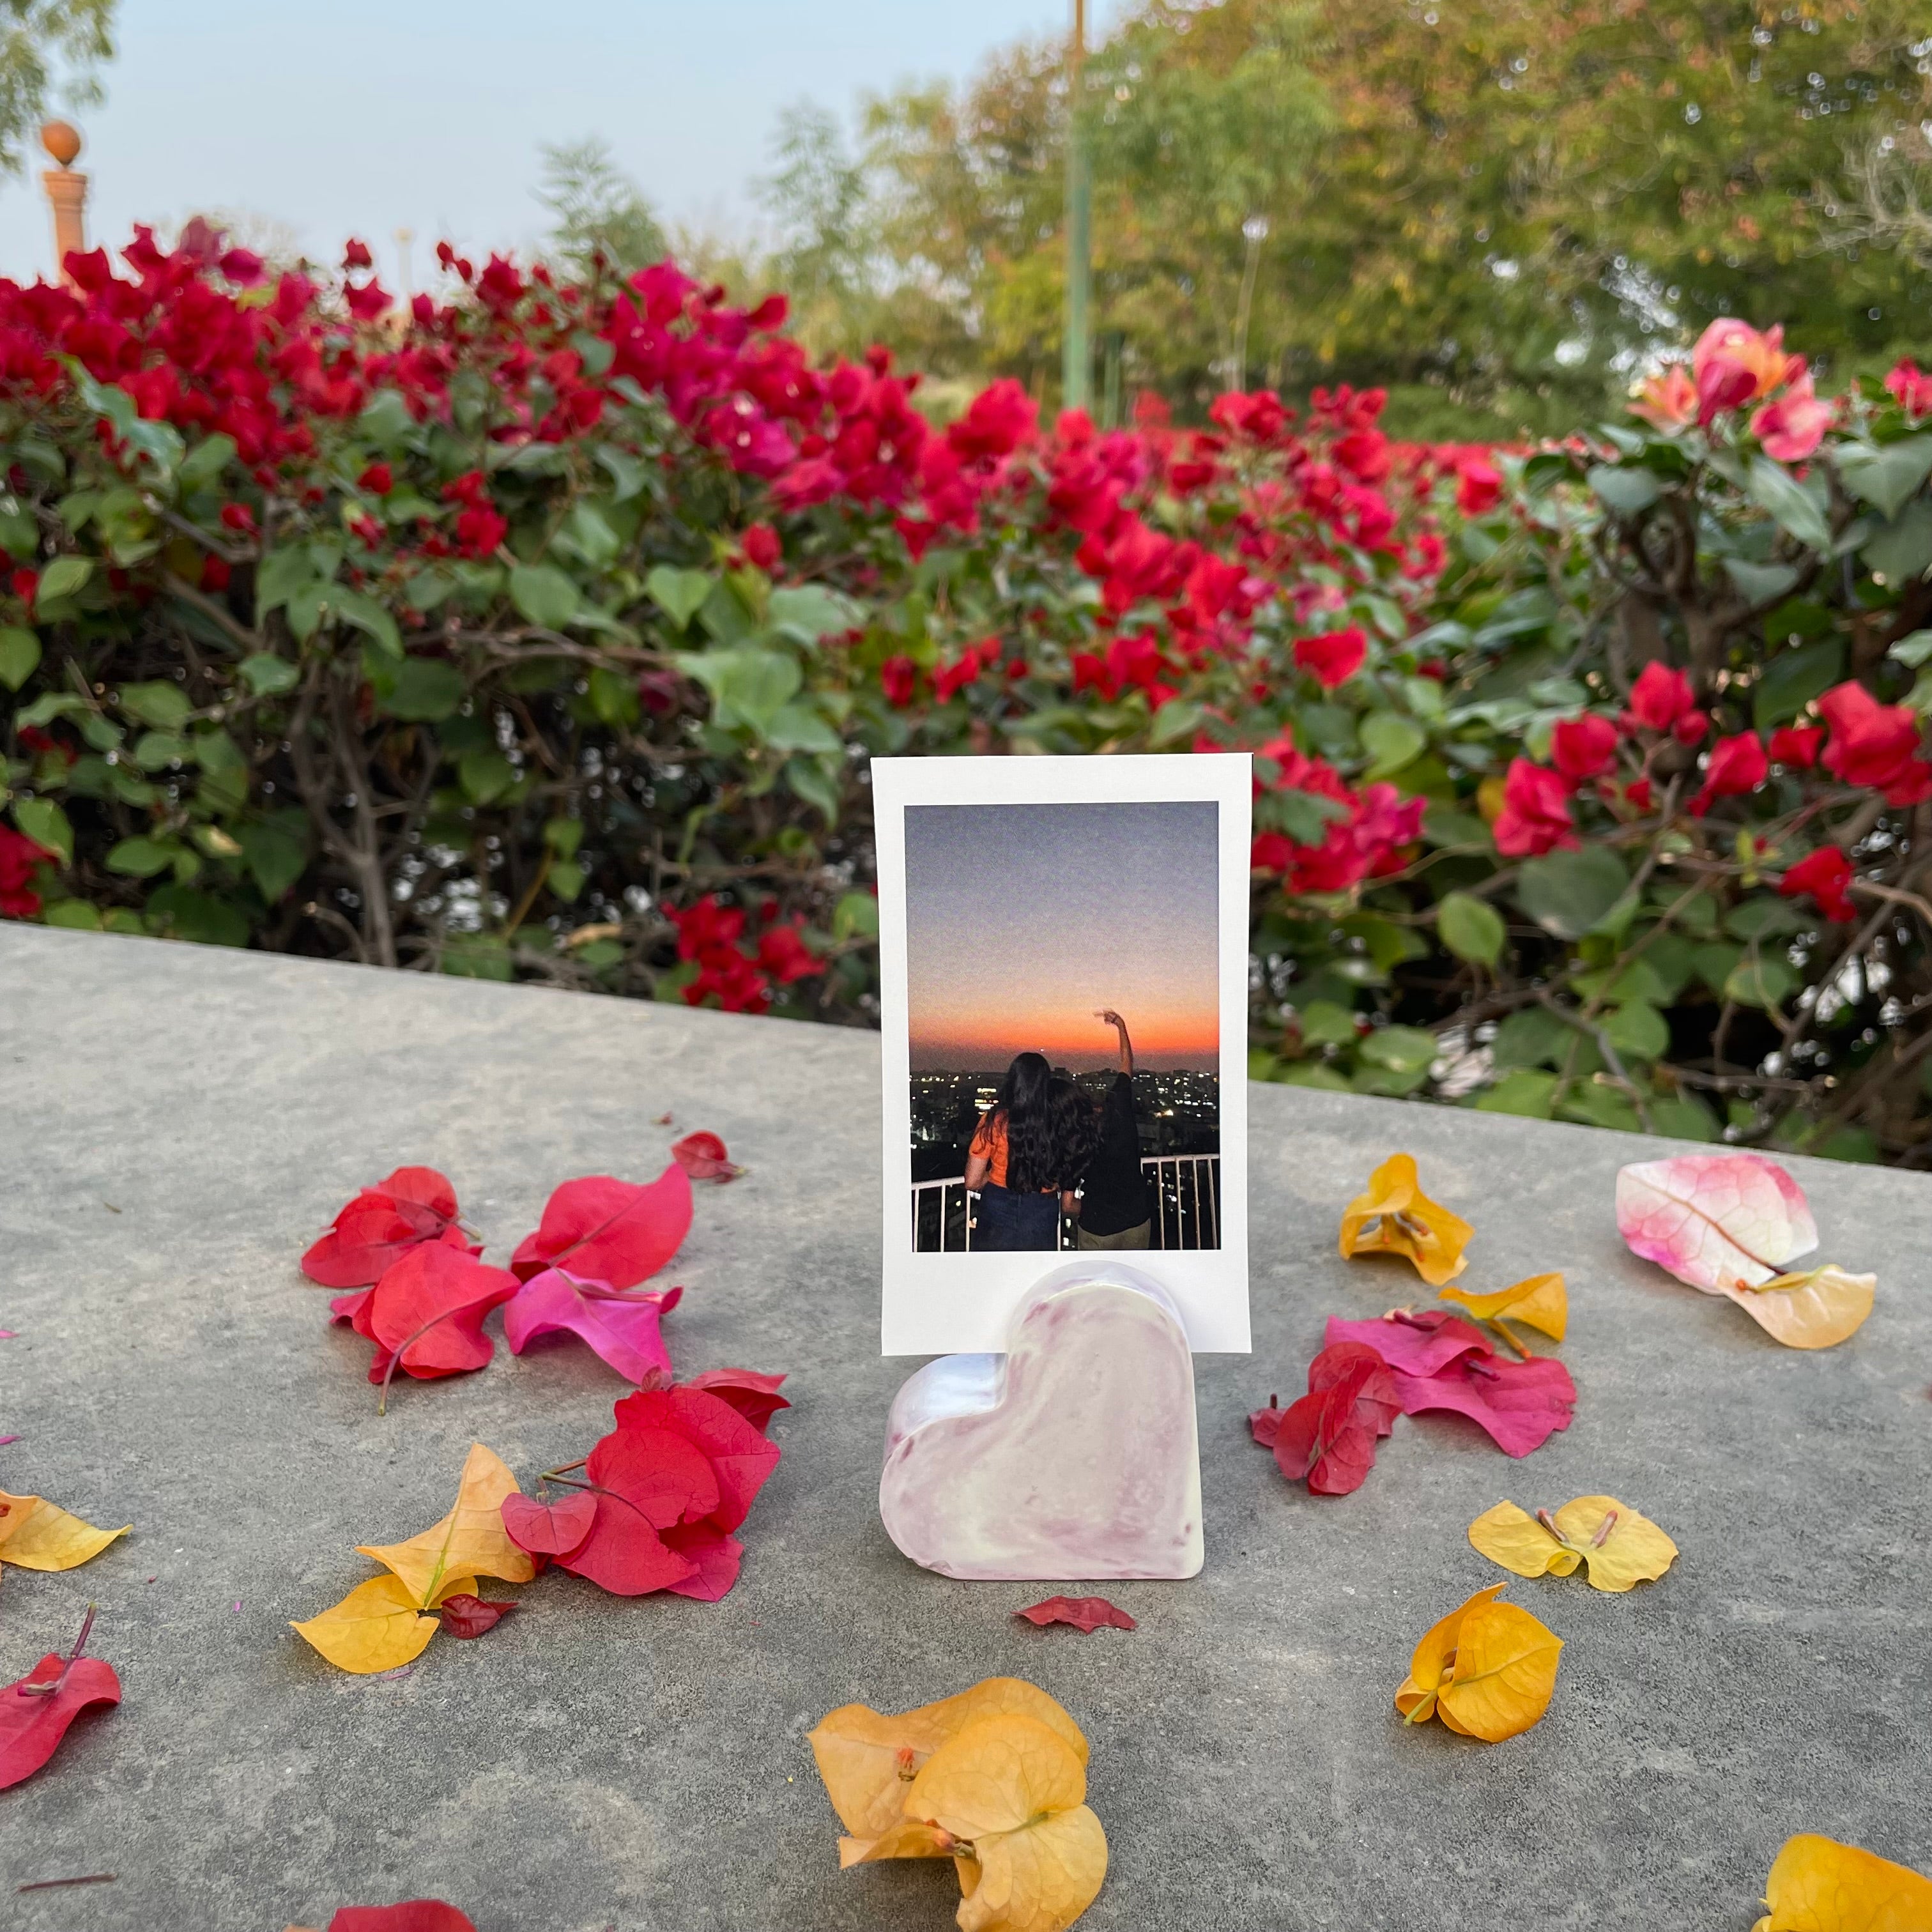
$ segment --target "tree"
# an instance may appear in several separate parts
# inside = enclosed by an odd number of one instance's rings
[[[542,186],[537,198],[554,216],[550,239],[554,251],[580,272],[590,270],[595,256],[602,255],[607,268],[625,274],[662,258],[668,252],[665,236],[646,197],[635,182],[617,166],[607,142],[595,136],[576,143],[543,145]]]
[[[66,98],[77,106],[89,104],[101,98],[96,70],[115,53],[112,32],[117,0],[0,0],[0,165],[14,172],[23,171],[32,136],[49,109],[58,70],[66,70]]]

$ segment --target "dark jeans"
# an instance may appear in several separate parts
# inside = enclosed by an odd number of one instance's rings
[[[1059,1246],[1060,1209],[1057,1193],[1024,1194],[989,1184],[981,1190],[970,1246],[977,1251],[1054,1251]]]

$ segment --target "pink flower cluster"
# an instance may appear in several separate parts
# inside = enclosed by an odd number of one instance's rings
[[[1835,405],[1815,395],[1813,378],[1804,357],[1784,350],[1781,326],[1762,333],[1733,317],[1713,321],[1696,344],[1688,373],[1681,363],[1672,363],[1641,385],[1632,412],[1666,431],[1690,424],[1708,429],[1720,417],[1755,404],[1748,427],[1767,454],[1783,463],[1802,462],[1814,453],[1836,416]]]

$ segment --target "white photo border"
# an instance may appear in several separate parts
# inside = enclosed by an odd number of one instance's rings
[[[1118,1256],[1161,1283],[1175,1298],[1195,1352],[1249,1353],[1247,1054],[1252,760],[1248,754],[1192,754],[875,758],[871,763],[878,867],[881,978],[883,1138],[883,1281],[881,1352],[884,1356],[1003,1352],[1010,1313],[1040,1276],[1068,1258],[1033,1253],[914,1252],[908,1206],[912,1188],[904,812],[908,806],[1200,802],[1217,805],[1221,1244],[1216,1251],[1150,1250]]]

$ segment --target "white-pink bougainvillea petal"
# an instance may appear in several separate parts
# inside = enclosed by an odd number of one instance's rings
[[[1784,1169],[1763,1156],[1741,1152],[1685,1156],[1625,1166],[1617,1177],[1616,1210],[1619,1231],[1633,1252],[1662,1267],[1680,1281],[1708,1293],[1725,1294],[1772,1280],[1793,1259],[1817,1247],[1818,1231],[1802,1190]]]

